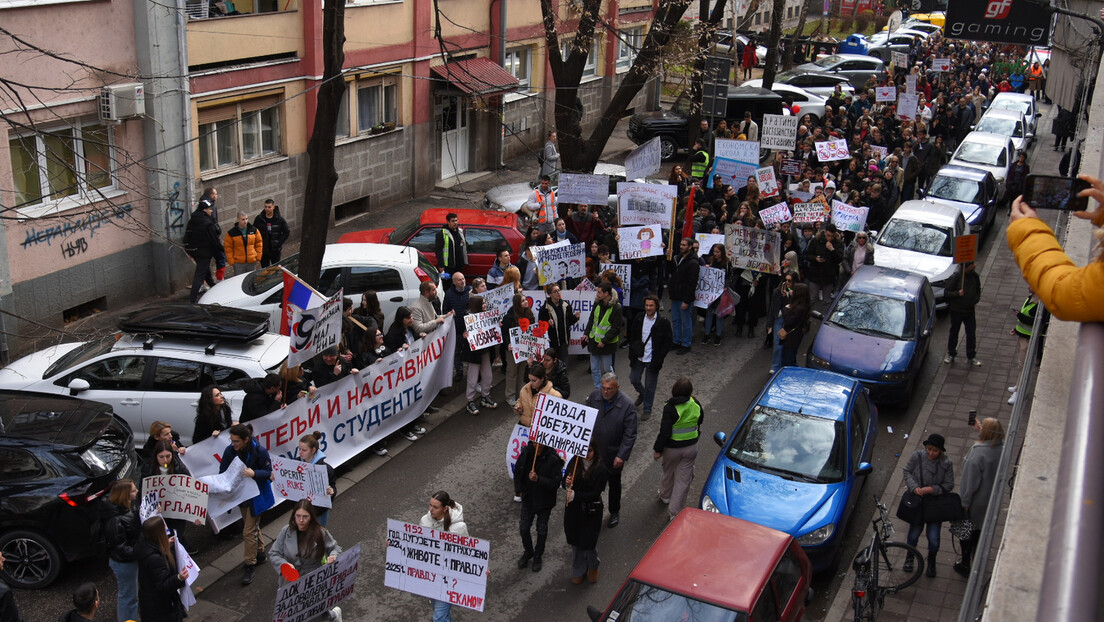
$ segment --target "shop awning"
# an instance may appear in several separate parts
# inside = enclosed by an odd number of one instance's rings
[[[487,95],[515,91],[519,85],[519,80],[505,69],[487,58],[481,57],[451,62],[432,68],[433,73],[443,79],[448,81],[458,89],[469,95]]]

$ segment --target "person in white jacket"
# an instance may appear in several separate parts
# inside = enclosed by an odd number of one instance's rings
[[[466,536],[468,532],[467,526],[464,521],[463,506],[451,498],[448,492],[441,490],[434,493],[429,499],[429,511],[420,519],[420,526]],[[451,603],[431,599],[434,609],[433,622],[451,622]]]
[[[334,563],[342,550],[330,532],[318,522],[316,510],[310,500],[302,499],[295,504],[289,523],[280,532],[269,551],[269,561],[285,581],[295,581],[302,575],[308,574],[326,564]],[[333,607],[315,620],[341,620],[341,607]]]

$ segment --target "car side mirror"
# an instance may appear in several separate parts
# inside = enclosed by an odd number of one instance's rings
[[[74,378],[67,385],[70,390],[70,395],[76,395],[82,392],[90,389],[90,384],[87,380],[80,378]]]
[[[871,474],[873,469],[872,465],[868,462],[861,462],[855,472],[855,476],[865,476]]]
[[[917,196],[920,198],[924,198],[926,195],[926,190],[921,188],[922,189],[917,189]]]
[[[1037,117],[1035,118],[1041,117],[1042,112],[1036,112],[1034,116]]]
[[[976,129],[976,125],[972,124],[970,127],[971,132],[972,131]]]
[[[821,321],[824,319],[823,316],[822,312],[821,312],[817,310],[812,310],[810,313],[811,316],[816,319]]]
[[[727,438],[726,433],[719,431],[714,434],[713,438],[717,445],[723,448],[726,442]]]
[[[594,622],[596,622],[600,619],[602,612],[593,606],[588,604],[587,609],[587,613],[590,619]]]

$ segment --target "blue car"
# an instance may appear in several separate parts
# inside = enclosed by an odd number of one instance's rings
[[[852,276],[823,317],[823,323],[808,352],[806,363],[807,367],[831,370],[858,379],[869,389],[873,399],[878,403],[909,402],[924,358],[928,350],[935,320],[935,295],[926,277],[912,272],[877,266],[863,266]]]
[[[710,471],[699,505],[702,509],[736,517],[791,534],[803,548],[816,571],[832,568],[837,561],[844,530],[866,475],[872,471],[870,461],[877,428],[877,410],[860,382],[840,374],[798,367],[783,367],[772,378],[729,437],[719,431],[713,439],[723,448]]]

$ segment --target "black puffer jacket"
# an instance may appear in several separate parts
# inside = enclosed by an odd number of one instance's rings
[[[142,620],[155,620],[159,622],[178,622],[184,619],[185,614],[178,591],[184,584],[175,569],[170,569],[158,549],[147,540],[142,539],[134,550],[139,566],[138,576],[139,580],[139,610]]]
[[[112,513],[103,521],[105,538],[110,558],[115,561],[125,563],[135,561],[135,547],[140,536],[140,523],[137,508],[131,510],[109,503],[107,506]]]

